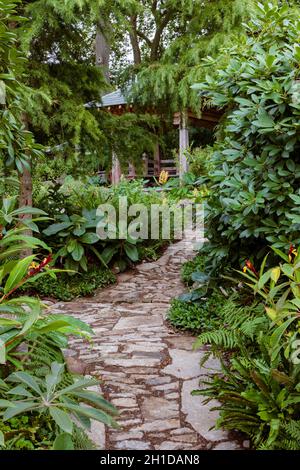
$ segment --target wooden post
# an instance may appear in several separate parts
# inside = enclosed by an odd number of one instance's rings
[[[188,170],[188,163],[186,155],[186,152],[189,147],[189,141],[188,120],[187,113],[182,111],[181,116],[179,134],[179,175],[181,180],[183,176]]]
[[[157,142],[154,149],[154,176],[159,176],[161,171],[160,153],[159,143]]]
[[[148,177],[149,171],[148,167],[149,165],[149,161],[148,157],[146,153],[143,153],[142,159],[143,161],[143,175],[144,177]]]
[[[134,164],[130,163],[129,162],[128,169],[128,175],[129,179],[135,179],[136,175],[136,170]]]
[[[115,153],[113,151],[112,158],[112,172],[111,181],[113,185],[114,185],[118,184],[121,178],[121,168],[120,163]]]

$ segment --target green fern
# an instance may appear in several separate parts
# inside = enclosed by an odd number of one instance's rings
[[[96,447],[94,442],[89,438],[84,430],[78,426],[74,426],[72,437],[72,438],[74,445],[74,449],[77,450],[96,450]]]
[[[195,343],[195,347],[198,348],[204,345],[209,344],[213,346],[218,348],[229,349],[234,349],[239,343],[239,334],[234,331],[224,329],[220,329],[210,332],[206,332],[201,334],[198,338]]]
[[[237,298],[237,294],[233,294],[224,304],[219,313],[219,327],[211,331],[207,331],[199,335],[194,347],[198,348],[206,344],[210,344],[214,353],[221,349],[229,350],[233,350],[241,346],[246,340],[251,340],[267,327],[268,321],[265,315],[262,303],[255,303],[251,305],[242,305],[241,300]]]

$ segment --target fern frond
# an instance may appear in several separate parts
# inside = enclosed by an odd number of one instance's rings
[[[208,344],[222,348],[231,350],[238,346],[240,338],[239,334],[235,331],[222,329],[209,332],[201,333],[195,343],[195,347],[200,347],[206,344]]]

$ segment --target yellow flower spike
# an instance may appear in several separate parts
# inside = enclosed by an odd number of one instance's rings
[[[162,170],[159,177],[159,184],[163,185],[167,182],[169,177],[169,173],[167,171],[163,170]]]

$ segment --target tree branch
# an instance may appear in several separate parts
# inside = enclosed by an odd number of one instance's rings
[[[158,58],[158,52],[160,44],[162,34],[164,30],[167,26],[168,24],[171,20],[174,14],[174,10],[170,8],[166,11],[165,15],[162,16],[160,22],[157,22],[157,26],[154,38],[152,42],[150,58],[151,61],[156,61]]]
[[[138,30],[136,32],[138,36],[142,39],[147,43],[149,47],[152,47],[152,43],[151,41],[142,31]]]
[[[141,63],[141,53],[139,44],[138,40],[137,23],[137,15],[134,15],[130,17],[130,21],[131,27],[129,31],[129,34],[133,52],[134,59],[134,63],[137,65]]]

